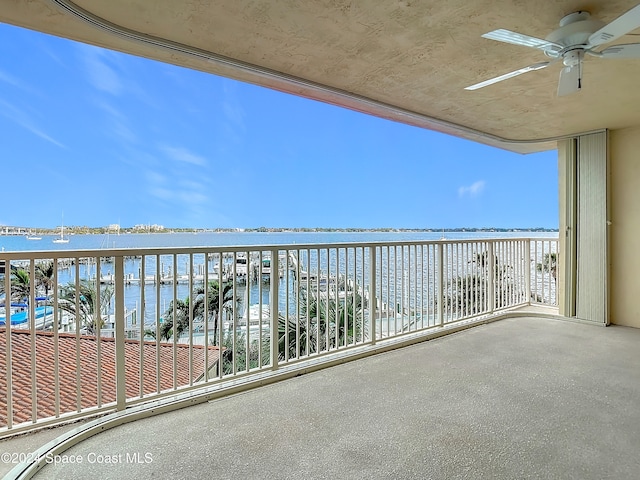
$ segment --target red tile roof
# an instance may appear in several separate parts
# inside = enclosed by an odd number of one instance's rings
[[[60,413],[78,411],[78,398],[82,409],[98,405],[98,377],[101,382],[101,404],[116,401],[116,379],[115,342],[113,338],[101,338],[99,342],[93,336],[78,336],[67,333],[58,333],[58,369],[60,405]],[[32,393],[32,336],[29,330],[12,330],[11,339],[12,358],[11,362],[13,405],[13,424],[32,421],[32,408],[34,399]],[[37,419],[55,416],[55,338],[53,332],[35,332],[35,370]],[[142,387],[143,395],[157,392],[156,341],[125,340],[126,398],[140,397],[140,361],[141,349],[143,373]],[[192,354],[192,370],[190,375],[189,368],[190,346],[178,344],[176,348],[176,381],[178,386],[189,385],[191,380],[196,381],[204,374],[205,347],[193,345]],[[159,347],[160,369],[159,375],[160,391],[173,388],[174,360],[173,343],[161,343]],[[2,328],[0,332],[0,427],[7,427],[6,329]],[[215,366],[219,358],[219,348],[209,347],[208,357],[209,369]],[[76,342],[79,342],[79,396],[77,383]],[[98,344],[100,349],[101,364],[98,371]]]

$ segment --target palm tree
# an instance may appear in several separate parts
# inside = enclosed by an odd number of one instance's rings
[[[28,299],[30,295],[31,282],[29,273],[26,269],[20,268],[11,268],[11,293],[10,297],[12,301],[23,301]],[[46,263],[39,263],[35,265],[36,283],[35,281],[36,288],[42,286],[47,296],[54,284],[53,280],[55,272],[52,260]],[[0,293],[4,293],[4,282],[0,282]]]
[[[235,338],[235,346],[232,332],[225,332],[222,343],[221,362],[223,375],[230,374],[234,372],[240,372],[267,365],[270,362],[268,356],[262,356],[262,363],[260,366],[260,348],[263,351],[268,351],[268,339],[263,343],[261,348],[257,340],[252,341],[249,345],[248,355],[247,356],[246,334],[242,332],[237,332]]]
[[[54,288],[54,284],[55,270],[53,261],[46,261],[48,262],[40,263],[36,264],[35,268],[36,280],[36,285],[43,288],[46,297],[48,297],[49,291]]]
[[[462,316],[470,316],[480,312],[486,308],[486,303],[488,295],[488,287],[487,280],[483,272],[479,272],[460,277],[456,277],[449,282],[449,289],[447,295],[447,305]],[[496,298],[496,303],[498,302],[498,298]]]
[[[190,307],[189,296],[184,300],[179,299],[172,301],[162,317],[159,333],[160,339],[167,340],[171,339],[175,334],[177,339],[181,335],[184,330],[188,328],[189,324],[189,319]],[[174,303],[175,305],[175,330],[174,327]]]
[[[218,341],[218,331],[220,326],[223,308],[230,306],[233,302],[233,285],[229,282],[223,283],[222,288],[222,295],[220,295],[220,285],[218,281],[212,281],[208,283],[207,294],[207,298],[205,302],[205,292],[204,285],[195,290],[193,303],[188,296],[185,300],[176,299],[176,302],[172,301],[163,315],[160,327],[160,339],[169,340],[174,334],[178,337],[189,328],[190,308],[193,307],[193,320],[203,321],[207,325],[212,318],[214,320],[213,345],[217,345]],[[175,333],[173,327],[174,321],[174,302],[175,304],[175,312],[176,322]]]
[[[11,292],[10,297],[11,301],[21,302],[27,300],[30,294],[30,280],[29,273],[24,269],[18,268],[11,271]]]
[[[314,353],[341,346],[350,344],[366,336],[362,297],[358,294],[349,293],[342,299],[329,298],[317,295],[313,292],[302,289],[300,293],[300,315],[298,319],[280,316],[278,323],[278,348],[280,358],[295,358],[310,353]]]
[[[200,287],[196,290],[193,304],[194,310],[194,319],[202,319],[206,326],[212,318],[214,320],[213,337],[213,345],[217,345],[218,341],[218,332],[221,324],[222,316],[222,311],[226,308],[233,307],[233,284],[229,282],[222,283],[222,290],[219,282],[214,280],[209,282],[207,290],[206,315],[205,310],[204,286]],[[238,297],[237,302],[241,301]]]
[[[550,273],[551,277],[553,278],[555,283],[557,284],[557,253],[545,253],[542,262],[536,264],[536,270],[544,273]]]
[[[278,319],[278,350],[280,359],[300,357],[308,353],[314,353],[318,351],[317,318],[312,316],[309,323],[309,328],[307,329],[306,317],[302,317],[297,319],[280,315]],[[299,343],[296,339],[297,332],[299,332]],[[324,340],[324,334],[321,339]]]
[[[557,253],[545,253],[543,257],[542,262],[536,263],[536,269],[538,272],[550,274],[554,281],[554,285],[557,292]],[[532,298],[539,302],[544,302],[543,295],[539,294],[532,294]]]
[[[91,335],[97,333],[104,323],[103,317],[108,314],[109,308],[114,292],[112,287],[108,286],[100,286],[93,280],[88,280],[82,279],[77,283],[71,282],[61,288],[58,304],[61,309],[67,312],[75,319],[80,321],[81,328]],[[98,311],[98,299],[100,303],[100,311]]]
[[[473,266],[473,271],[465,276],[459,276],[449,280],[445,300],[445,304],[451,307],[453,311],[461,316],[470,316],[482,312],[488,307],[499,308],[505,306],[508,299],[512,297],[516,288],[511,272],[512,268],[501,263],[497,255],[493,253],[493,259],[489,257],[489,252],[475,253],[470,262]],[[493,299],[488,298],[490,273],[493,273],[494,295]]]

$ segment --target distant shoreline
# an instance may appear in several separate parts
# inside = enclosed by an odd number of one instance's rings
[[[319,228],[270,228],[266,227],[252,228],[211,228],[207,229],[199,228],[169,228],[154,226],[148,229],[139,227],[127,228],[99,227],[73,226],[65,226],[64,230],[66,235],[87,234],[128,234],[183,233],[324,233],[351,233],[396,232],[401,233],[446,232],[450,233],[471,232],[497,233],[514,232],[558,232],[558,229],[538,227],[530,228],[506,228],[494,227],[472,228],[467,227],[451,228]],[[20,227],[0,226],[0,235],[4,236],[27,235],[56,235],[60,234],[60,228],[42,228]]]

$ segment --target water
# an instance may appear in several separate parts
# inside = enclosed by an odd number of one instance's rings
[[[0,251],[56,251],[167,247],[201,247],[314,244],[387,242],[392,241],[418,241],[441,240],[442,232],[327,232],[299,233],[287,232],[265,233],[226,232],[222,233],[200,232],[199,233],[96,235],[71,235],[69,244],[53,244],[54,236],[43,236],[41,240],[30,241],[23,236],[0,236]],[[145,305],[143,316],[145,325],[152,326],[167,309],[174,297],[173,285],[144,285],[132,284],[125,287],[125,305],[128,310],[136,310],[142,314],[140,302],[142,289],[144,289]],[[445,232],[446,240],[535,237],[540,238],[557,238],[557,232]],[[269,304],[269,285],[260,282],[249,284],[249,304],[256,304],[262,299],[263,304]],[[289,286],[282,280],[279,301],[281,311],[295,309],[295,300],[291,294],[286,302],[285,290],[293,291],[292,278],[288,278]],[[135,278],[141,278],[140,259],[126,258],[123,272]],[[59,285],[74,281],[77,267],[71,266],[58,271]],[[77,273],[80,278],[96,278],[95,265],[79,265]],[[179,255],[175,267],[178,274],[186,273],[188,257]],[[145,275],[156,274],[156,257],[148,257],[145,266]],[[183,299],[189,295],[188,284],[178,284],[175,292],[176,298]],[[311,270],[317,267],[318,259],[300,258],[303,266]],[[100,272],[102,276],[113,273],[113,263],[103,261]],[[243,285],[237,287],[237,295],[242,304],[246,303],[247,293]],[[170,266],[171,258],[167,258],[160,269],[165,273],[165,267]],[[208,261],[207,266],[209,271],[215,271],[214,261]],[[352,257],[348,262],[352,269],[355,263]],[[155,299],[161,298],[159,312]],[[204,256],[195,262],[205,263]],[[321,260],[322,267],[330,261]],[[245,309],[241,305],[239,315]]]
[[[53,244],[54,235],[42,236],[42,240],[29,241],[23,236],[0,236],[0,251],[51,251],[120,248],[131,248],[219,246],[271,245],[327,243],[405,241],[438,240],[442,238],[442,232],[279,232],[269,233],[225,232],[219,233],[204,232],[200,233],[183,233],[133,234],[71,235],[69,244]],[[445,238],[451,240],[530,237],[557,238],[558,232],[445,232]]]

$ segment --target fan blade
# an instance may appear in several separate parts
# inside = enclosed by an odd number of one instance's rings
[[[589,47],[592,47],[604,44],[612,41],[640,27],[640,3],[616,19],[603,27],[591,35],[588,40]]]
[[[509,73],[488,80],[466,87],[465,86],[465,90],[474,90],[517,76],[528,72],[542,69],[546,67],[553,62],[542,62],[540,63],[531,65]]]
[[[562,46],[549,41],[511,31],[504,29],[499,29],[482,35],[483,38],[491,39],[511,44],[536,48],[546,51],[559,51],[563,48]]]
[[[562,69],[560,73],[557,95],[562,96],[568,95],[576,92],[581,89],[581,64],[574,66],[567,66]]]
[[[599,56],[606,58],[640,58],[640,44],[623,44],[609,47],[602,51]]]

